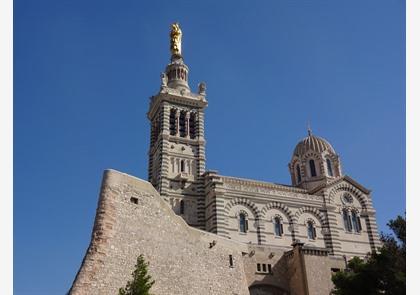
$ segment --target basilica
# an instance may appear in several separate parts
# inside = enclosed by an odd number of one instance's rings
[[[129,278],[138,255],[144,255],[149,262],[150,273],[156,282],[152,290],[155,294],[329,294],[332,289],[331,274],[346,267],[348,260],[355,256],[364,257],[381,246],[370,191],[343,171],[340,158],[330,142],[309,130],[307,136],[298,142],[290,155],[289,170],[292,184],[279,184],[223,175],[206,169],[205,111],[208,105],[205,82],[200,83],[196,91],[191,89],[188,80],[190,72],[182,54],[182,30],[176,22],[170,32],[170,61],[160,79],[160,89],[150,100],[147,116],[150,121],[150,140],[147,181],[110,169],[105,171],[90,245],[69,294],[116,294]]]

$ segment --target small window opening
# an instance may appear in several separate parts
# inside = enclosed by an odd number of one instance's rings
[[[189,130],[191,140],[196,138],[196,115],[195,113],[191,113],[190,115],[189,122]]]
[[[352,214],[352,218],[353,228],[354,228],[356,232],[360,232],[361,230],[360,218],[357,215],[355,211],[353,211]]]
[[[317,176],[316,173],[315,161],[312,158],[309,162],[311,175],[313,177]]]
[[[348,211],[345,209],[344,208],[342,212],[343,216],[343,221],[345,230],[349,232],[352,230],[351,227],[351,223],[349,218]]]
[[[259,263],[257,263],[257,272],[261,272],[261,264]]]
[[[327,161],[327,165],[328,175],[332,177],[333,176],[333,172],[332,165],[330,159],[325,160]]]
[[[268,273],[272,274],[270,273],[272,273],[272,269],[271,266],[272,268],[271,264],[268,264]]]
[[[239,224],[240,232],[245,233],[247,232],[248,228],[248,220],[246,220],[246,217],[244,213],[240,213],[239,216]]]
[[[132,197],[131,196],[130,201],[131,203],[138,204],[138,198]]]
[[[359,228],[359,232],[362,231],[361,221],[359,216],[357,216],[357,223]]]
[[[170,125],[170,135],[176,135],[176,109],[171,109],[170,112],[170,119],[169,117]]]
[[[181,172],[185,172],[185,164],[184,160],[181,160],[180,165]]]
[[[345,230],[349,232],[351,232],[353,230],[352,226],[352,222],[351,217],[349,213],[346,209],[343,209],[343,221],[345,226]]]
[[[186,113],[185,111],[181,111],[180,113],[179,120],[179,131],[180,137],[186,137]]]
[[[283,234],[283,226],[279,217],[275,217],[274,221],[274,225],[275,235],[278,236],[282,236]]]
[[[181,200],[180,203],[180,214],[184,214],[185,210],[185,205],[184,200]]]
[[[152,146],[156,141],[157,140],[159,133],[160,135],[160,123],[159,119],[155,119],[152,124],[151,127],[151,140]]]
[[[315,240],[316,236],[316,230],[312,221],[309,221],[307,224],[308,238],[312,240]]]
[[[266,264],[262,264],[262,268],[263,272],[266,272],[267,271]]]
[[[300,166],[299,163],[296,167],[297,181],[299,183],[300,183],[302,179],[301,178]]]
[[[231,255],[229,255],[229,263],[230,267],[233,267],[233,256]]]

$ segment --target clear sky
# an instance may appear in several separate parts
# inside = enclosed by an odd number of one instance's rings
[[[63,294],[69,289],[89,244],[103,169],[112,168],[146,179],[149,124],[146,115],[150,96],[158,92],[161,73],[169,61],[169,27],[172,22],[180,21],[183,32],[183,54],[190,71],[190,86],[195,90],[200,81],[206,81],[209,106],[206,112],[207,167],[221,174],[291,184],[287,166],[296,143],[306,135],[306,127],[309,119],[314,133],[329,140],[341,157],[344,172],[373,191],[372,195],[380,231],[387,231],[386,221],[405,212],[405,0],[358,0],[348,1],[326,0],[242,1],[194,1],[14,0],[14,294]]]

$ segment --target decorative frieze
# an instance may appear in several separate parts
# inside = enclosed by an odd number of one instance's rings
[[[318,195],[305,194],[306,190],[284,186],[263,182],[252,181],[248,181],[243,179],[233,178],[221,176],[222,181],[223,180],[225,188],[237,191],[248,192],[260,194],[264,194],[276,196],[287,197],[285,198],[291,197],[300,199],[316,201],[323,202],[323,197]]]

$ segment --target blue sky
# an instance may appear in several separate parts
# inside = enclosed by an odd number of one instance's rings
[[[329,140],[340,155],[345,173],[372,190],[380,230],[387,231],[386,221],[405,212],[405,2],[401,0],[380,0],[346,1],[326,0],[242,1],[227,3],[219,1],[112,1],[15,0],[14,6],[14,294],[63,294],[68,290],[76,274],[89,243],[103,169],[112,168],[147,179],[147,152],[149,141],[149,124],[146,117],[149,97],[157,93],[160,81],[159,75],[169,61],[169,25],[178,20],[183,28],[183,53],[190,70],[190,86],[195,90],[200,81],[206,81],[209,105],[206,113],[207,168],[218,170],[222,174],[290,184],[287,166],[296,143],[306,135],[306,124],[310,121],[314,133]]]

